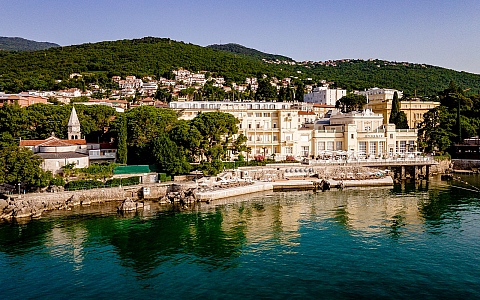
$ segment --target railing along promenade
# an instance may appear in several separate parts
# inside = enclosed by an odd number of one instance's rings
[[[393,158],[384,158],[360,159],[362,158],[354,159],[308,159],[303,161],[302,164],[307,164],[313,166],[327,166],[344,165],[361,166],[368,167],[383,166],[387,167],[414,166],[429,166],[438,164],[433,157],[429,156],[417,156],[413,157]]]

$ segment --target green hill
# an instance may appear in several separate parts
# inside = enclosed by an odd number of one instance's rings
[[[59,45],[54,43],[46,42],[38,42],[18,37],[0,37],[0,50],[11,51],[31,51],[47,49],[53,47],[59,47]]]
[[[192,71],[208,71],[215,75],[224,76],[227,82],[243,83],[246,77],[266,75],[281,78],[292,76],[314,83],[320,80],[334,81],[336,86],[351,89],[362,89],[376,86],[402,90],[407,94],[429,95],[445,89],[452,80],[464,89],[469,88],[471,93],[480,93],[480,75],[456,71],[433,66],[382,61],[344,60],[325,63],[316,62],[288,64],[268,63],[261,60],[268,57],[267,54],[237,45],[229,47],[230,51],[215,49],[219,47],[204,47],[163,38],[146,37],[141,39],[112,41],[52,48],[44,50],[27,52],[0,52],[0,91],[17,92],[31,89],[48,90],[76,86],[80,83],[68,80],[70,74],[76,72],[84,74],[80,84],[94,83],[107,84],[113,75],[142,77],[147,75],[159,77],[175,69],[182,68]],[[237,53],[232,53],[232,49],[237,49]],[[55,81],[62,80],[61,84]],[[279,58],[284,56],[271,56]]]
[[[220,50],[252,57],[262,59],[270,60],[275,61],[275,60],[282,61],[292,61],[294,60],[286,56],[270,54],[259,51],[255,49],[245,47],[241,45],[233,43],[227,44],[213,44],[206,47]]]

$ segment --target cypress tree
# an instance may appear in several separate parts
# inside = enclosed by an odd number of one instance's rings
[[[118,158],[118,162],[121,164],[126,164],[127,160],[127,120],[125,116],[126,115],[121,115],[120,118],[120,127],[118,133],[117,150]]]
[[[392,106],[390,114],[389,123],[394,123],[394,125],[397,118],[397,116],[400,111],[400,105],[397,92],[394,92],[393,100],[392,102]]]

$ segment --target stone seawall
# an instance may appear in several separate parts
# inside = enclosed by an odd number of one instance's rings
[[[480,160],[460,159],[453,159],[452,162],[452,169],[459,170],[469,170],[480,169]]]
[[[35,217],[40,217],[42,212],[50,210],[67,209],[74,206],[81,205],[89,205],[95,203],[103,203],[103,202],[124,200],[127,197],[135,200],[146,199],[152,200],[161,198],[166,195],[167,191],[172,188],[170,184],[147,184],[132,186],[107,188],[103,188],[87,190],[69,191],[53,193],[34,193],[17,196],[12,196],[7,200],[0,200],[0,219],[24,218]],[[144,188],[148,188],[148,195],[143,196]]]

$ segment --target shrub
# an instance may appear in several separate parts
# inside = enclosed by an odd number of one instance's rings
[[[265,159],[266,158],[262,155],[257,155],[254,157],[255,161],[264,161]]]
[[[171,176],[167,176],[167,174],[165,173],[158,173],[160,182],[172,181],[171,180]]]
[[[65,180],[61,177],[55,177],[50,180],[50,185],[57,186],[65,186]]]
[[[71,181],[66,184],[65,187],[68,190],[89,189],[101,187],[105,187],[104,186],[103,182],[95,180],[77,180],[75,181]]]
[[[134,177],[122,178],[116,178],[106,181],[105,186],[110,187],[118,186],[122,186],[135,185],[140,183],[140,177],[138,176],[132,176]]]

